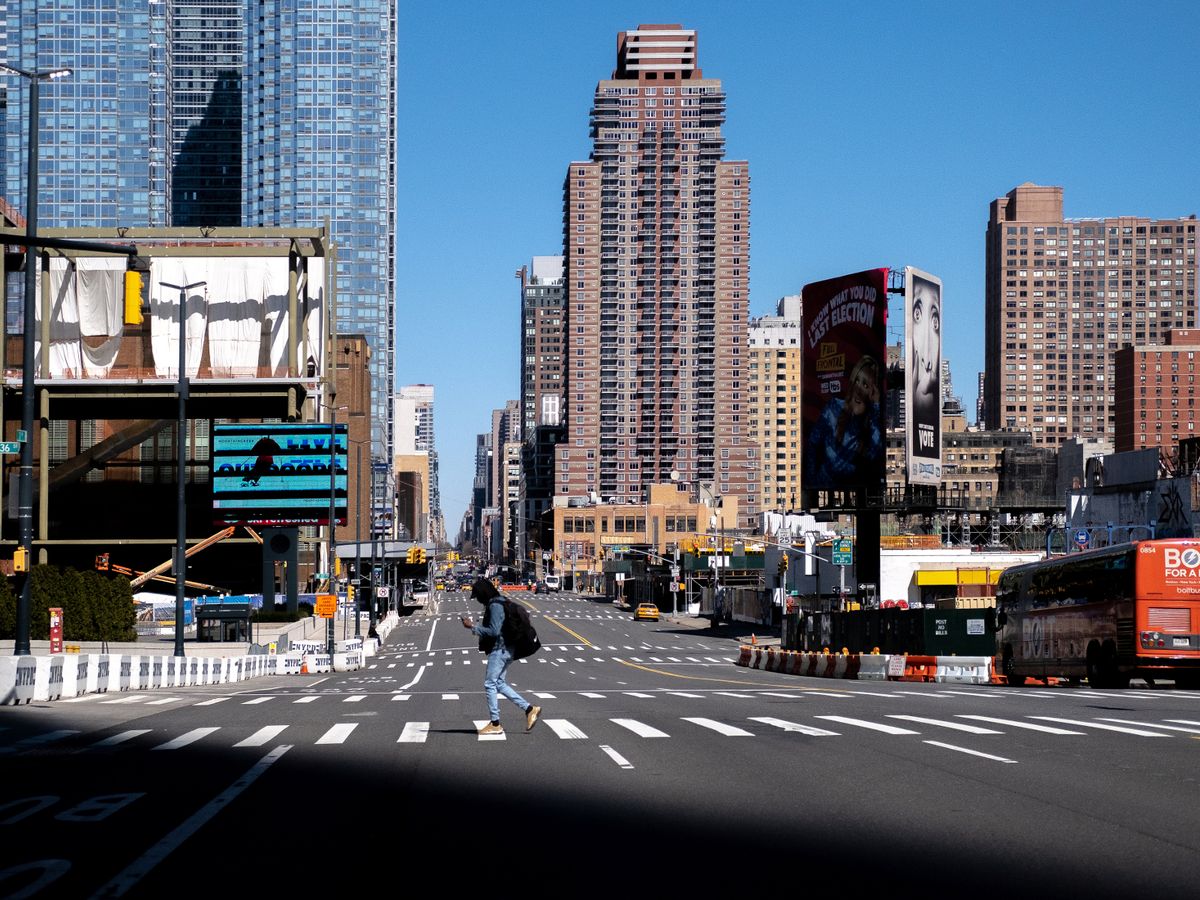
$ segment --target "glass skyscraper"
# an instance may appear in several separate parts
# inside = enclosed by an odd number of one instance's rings
[[[245,226],[319,225],[328,217],[339,251],[337,262],[338,332],[365,334],[370,342],[375,451],[391,458],[393,443],[394,321],[395,113],[396,19],[394,0],[246,0],[247,36],[244,82],[243,209]]]
[[[39,223],[41,227],[211,225],[318,227],[328,221],[337,247],[337,331],[364,334],[370,341],[375,455],[391,459],[393,442],[396,41],[396,0],[140,0],[59,0],[50,7],[32,0],[0,1],[0,45],[3,61],[29,71],[69,66],[72,77],[42,84],[39,153]],[[25,210],[27,85],[13,76],[2,78],[4,172],[1,194],[16,210]]]

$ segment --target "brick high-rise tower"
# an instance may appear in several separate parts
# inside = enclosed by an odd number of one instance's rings
[[[1030,430],[1035,445],[1056,447],[1069,438],[1115,438],[1116,354],[1124,345],[1164,344],[1168,330],[1197,327],[1196,217],[1157,220],[1134,216],[1087,219],[1064,219],[1062,188],[1025,183],[991,203],[987,234],[985,413],[988,429]]]
[[[636,502],[645,498],[645,485],[677,479],[680,484],[711,483],[719,495],[737,495],[744,525],[753,523],[758,510],[757,461],[749,441],[749,393],[743,377],[747,340],[750,190],[747,162],[724,160],[725,97],[719,80],[703,78],[697,65],[695,32],[676,25],[645,25],[617,36],[617,65],[611,79],[598,82],[591,115],[592,159],[570,164],[564,188],[564,259],[567,287],[565,441],[556,448],[555,494]]]

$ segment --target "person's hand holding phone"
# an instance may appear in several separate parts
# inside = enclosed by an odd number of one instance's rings
[[[463,614],[461,618],[462,623],[464,627],[469,629],[473,627],[473,622],[472,617],[468,614]]]

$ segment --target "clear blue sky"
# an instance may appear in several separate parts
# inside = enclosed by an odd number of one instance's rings
[[[1024,181],[1062,186],[1069,218],[1130,214],[1160,217],[1200,214],[1200,108],[1196,62],[1200,55],[1200,2],[1173,0],[1151,4],[1107,2],[918,3],[708,2],[508,2],[502,3],[402,2],[399,25],[398,383],[434,384],[441,493],[448,535],[453,540],[471,495],[475,434],[490,430],[490,411],[519,396],[519,289],[513,273],[533,256],[561,254],[561,189],[568,163],[589,157],[588,116],[594,88],[614,67],[617,32],[644,23],[678,23],[698,31],[698,61],[706,76],[722,79],[727,95],[727,158],[749,160],[752,180],[750,304],[753,316],[772,312],[777,299],[815,280],[878,266],[916,265],[945,279],[945,346],[956,388],[973,418],[977,373],[983,369],[984,239],[989,202]]]

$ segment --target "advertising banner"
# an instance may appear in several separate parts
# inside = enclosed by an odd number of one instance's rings
[[[905,267],[905,319],[906,353],[905,357],[906,423],[905,447],[908,483],[938,485],[942,476],[941,439],[942,380],[941,375],[941,341],[942,284],[940,279],[912,267]]]
[[[341,423],[335,428],[336,445],[331,449],[331,432],[329,424],[213,424],[211,449],[214,523],[267,526],[328,525],[332,490],[336,523],[343,526],[347,520],[348,449],[347,426]],[[334,467],[331,481],[331,463]]]
[[[803,490],[820,490],[880,487],[884,478],[885,446],[882,410],[885,389],[884,364],[888,269],[880,268],[806,285],[803,289],[802,308],[804,333],[802,390]]]

